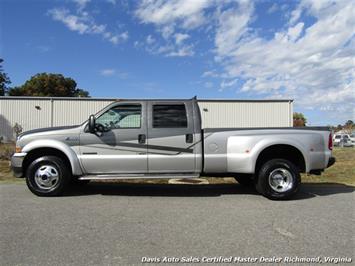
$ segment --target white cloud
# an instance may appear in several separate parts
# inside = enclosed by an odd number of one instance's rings
[[[220,77],[220,73],[219,75],[215,70],[209,70],[211,71],[206,71],[200,76],[204,78],[210,78],[208,77],[215,78]]]
[[[143,0],[136,11],[136,16],[144,23],[152,23],[158,25],[162,25],[173,24],[180,20],[182,27],[191,29],[201,25],[201,24],[205,23],[204,18],[202,11],[206,8],[210,6],[213,1],[209,0],[172,0],[168,1],[156,0]]]
[[[214,83],[209,81],[207,81],[204,83],[204,87],[208,89],[210,89],[214,87]]]
[[[155,27],[156,32],[134,43],[135,47],[144,49],[153,54],[159,54],[169,57],[193,56],[198,46],[203,40],[196,40],[194,33],[209,35],[207,40],[213,39],[213,49],[209,51],[214,55],[214,63],[208,66],[211,70],[202,74],[202,78],[211,78],[220,79],[220,89],[235,88],[254,96],[295,98],[295,105],[321,110],[339,110],[340,107],[347,112],[353,112],[351,102],[355,102],[354,81],[354,65],[355,43],[354,36],[355,14],[355,1],[313,0],[302,0],[291,11],[289,4],[279,5],[274,2],[266,12],[270,13],[281,11],[289,16],[288,21],[275,31],[274,36],[266,35],[264,29],[252,29],[252,22],[258,19],[254,5],[258,5],[259,1],[235,0],[172,0],[168,1],[158,0],[144,0],[135,7],[134,16],[143,24],[149,24]],[[96,34],[115,44],[128,40],[128,32],[113,34],[106,25],[96,23],[89,13],[83,11],[89,0],[77,1],[78,8],[77,12],[72,13],[65,9],[53,9],[50,13],[54,20],[63,22],[69,29],[82,34]],[[208,80],[202,85],[206,87]],[[212,80],[217,84],[218,80]]]
[[[107,77],[113,77],[115,76],[121,79],[127,79],[128,77],[128,73],[120,71],[116,69],[112,68],[106,68],[108,69],[103,69],[99,71],[100,75]]]
[[[107,30],[107,26],[103,24],[99,24],[95,22],[94,18],[86,11],[84,9],[90,0],[73,0],[77,3],[78,7],[76,14],[71,13],[68,9],[62,8],[54,8],[48,11],[48,14],[51,16],[53,20],[61,22],[72,31],[76,31],[80,34],[95,34],[100,35],[106,40],[110,42],[115,45],[126,41],[129,36],[127,31],[118,34]]]
[[[136,16],[142,23],[155,25],[157,30],[166,42],[166,44],[156,48],[157,49],[147,49],[156,53],[163,53],[167,56],[190,56],[195,53],[192,49],[195,44],[184,44],[182,43],[190,37],[187,33],[176,33],[176,29],[193,30],[207,23],[205,10],[216,2],[213,0],[172,0],[168,1],[156,0],[144,0],[139,4],[135,14]]]
[[[219,16],[217,30],[215,38],[216,54],[223,56],[227,55],[233,52],[239,45],[239,40],[243,34],[247,32],[247,27],[249,22],[250,22],[253,10],[253,6],[250,2],[246,1],[242,1],[237,5],[235,5],[220,13]]]
[[[60,21],[66,25],[70,30],[79,32],[80,34],[87,33],[91,30],[89,25],[88,24],[88,18],[84,16],[83,17],[70,14],[69,10],[65,9],[60,9],[57,8],[50,10],[49,13],[55,21]]]
[[[149,45],[154,43],[155,41],[155,39],[150,35],[148,35],[146,39],[146,43]]]
[[[125,41],[129,38],[128,32],[126,30],[125,32],[111,36],[113,35],[111,33],[109,38],[108,36],[108,40],[114,44],[118,44]]]
[[[237,82],[238,80],[237,78],[235,79],[229,80],[227,81],[223,80],[220,85],[221,88],[224,89],[229,87],[233,87]]]
[[[288,30],[287,36],[289,37],[289,40],[294,42],[301,34],[304,26],[304,24],[303,22],[299,22],[296,26],[292,27],[291,26]]]
[[[302,1],[298,7],[292,12],[288,28],[277,31],[273,39],[266,39],[254,32],[250,33],[248,27],[252,15],[251,8],[243,9],[250,12],[230,12],[226,11],[221,13],[219,26],[215,38],[217,62],[221,64],[230,78],[240,78],[245,81],[242,90],[251,93],[259,93],[267,95],[282,95],[296,99],[295,103],[307,107],[314,107],[319,108],[324,105],[343,106],[348,112],[353,113],[352,104],[355,100],[354,67],[354,50],[355,1],[339,1],[335,3],[331,1]],[[315,18],[315,23],[306,27],[300,14],[304,12]],[[231,25],[237,25],[234,29]]]
[[[275,12],[279,9],[278,4],[274,3],[272,5],[267,11],[268,14],[271,14]]]
[[[116,72],[116,70],[114,69],[104,69],[100,71],[100,74],[103,76],[113,76]]]
[[[194,55],[193,46],[191,45],[183,45],[185,46],[181,46],[176,49],[174,49],[167,53],[166,56],[171,57],[179,57],[192,56]]]
[[[80,11],[84,9],[86,6],[91,0],[73,0],[73,2],[75,2],[77,4]]]
[[[36,47],[40,52],[44,53],[48,52],[53,49],[52,48],[52,47],[47,45],[39,45]]]
[[[109,3],[115,5],[117,4],[116,0],[105,0]]]
[[[176,44],[178,45],[182,44],[182,42],[190,37],[188,34],[177,33],[174,35]]]

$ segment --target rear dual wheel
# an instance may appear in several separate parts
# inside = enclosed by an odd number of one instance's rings
[[[263,194],[267,198],[276,200],[281,199],[288,199],[292,197],[298,191],[301,181],[300,173],[298,168],[291,162],[287,160],[281,159],[273,159],[263,164],[258,172],[256,183],[256,188],[259,193]]]

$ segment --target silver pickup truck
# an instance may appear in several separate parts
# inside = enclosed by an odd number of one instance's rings
[[[300,172],[319,174],[326,168],[334,164],[335,160],[332,156],[332,137],[330,131],[324,128],[211,128],[201,129],[201,117],[196,98],[188,100],[119,100],[111,104],[78,126],[38,129],[25,132],[17,138],[16,151],[11,160],[13,170],[16,177],[25,177],[29,189],[38,196],[60,195],[71,182],[85,183],[89,180],[140,178],[196,178],[200,176],[233,176],[242,185],[255,185],[258,192],[271,199],[288,199],[297,192],[301,181]]]

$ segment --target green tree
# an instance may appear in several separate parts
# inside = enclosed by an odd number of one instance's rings
[[[6,86],[11,83],[9,78],[5,72],[3,71],[2,64],[4,60],[1,57],[0,60],[0,96],[4,96],[7,91],[8,87]]]
[[[293,126],[296,127],[301,127],[306,126],[307,120],[304,115],[305,114],[294,112],[293,115]]]
[[[345,126],[352,127],[354,126],[354,122],[351,120],[347,120],[347,123],[346,121]]]
[[[355,126],[354,122],[351,120],[347,120],[345,124],[344,125],[343,129],[345,133],[350,134],[352,134],[353,130],[354,130]]]
[[[60,74],[46,73],[39,73],[32,77],[28,80],[21,86],[16,87],[9,89],[9,96],[38,96],[61,97],[89,97],[89,92],[78,88],[76,82],[71,78],[67,78]]]

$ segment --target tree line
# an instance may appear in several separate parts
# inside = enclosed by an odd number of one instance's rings
[[[8,95],[9,96],[44,96],[51,97],[89,97],[89,92],[85,90],[81,89],[77,87],[77,83],[73,79],[69,77],[65,77],[61,74],[47,73],[39,73],[33,76],[22,85],[13,87],[10,86],[11,82],[9,77],[7,73],[3,71],[2,63],[5,61],[0,57],[0,96]]]

